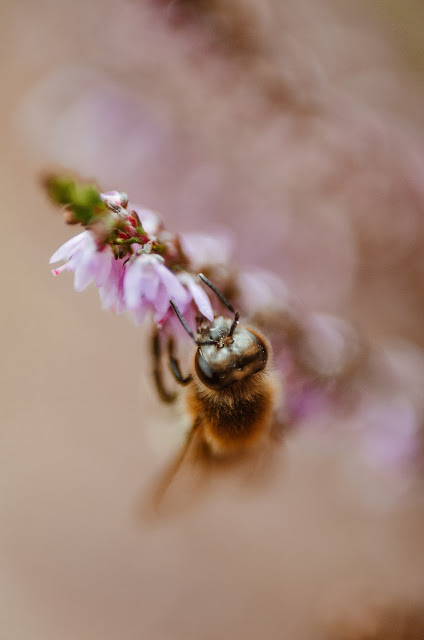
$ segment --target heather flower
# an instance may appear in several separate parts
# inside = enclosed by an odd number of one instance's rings
[[[65,261],[69,261],[71,257],[79,251],[84,248],[89,232],[85,231],[81,233],[76,235],[66,242],[51,256],[50,260],[50,264],[63,260]],[[63,265],[63,266],[57,269],[53,270],[54,275],[58,275],[67,265]]]
[[[266,312],[275,310],[288,315],[294,316],[296,311],[296,304],[285,283],[278,275],[263,269],[253,268],[245,268],[239,278],[240,302],[241,306],[247,314],[252,315],[259,310]]]
[[[112,261],[111,269],[108,277],[104,284],[99,288],[99,292],[103,309],[111,309],[119,313],[125,311],[125,307],[123,291],[123,280],[125,272],[125,265],[126,259],[118,259]]]
[[[171,298],[192,324],[200,313],[212,322],[214,316],[210,301],[193,272],[195,266],[191,259],[197,257],[201,264],[227,261],[229,251],[228,238],[213,238],[204,234],[187,234],[188,252],[191,256],[184,252],[180,236],[165,229],[160,218],[155,212],[129,203],[127,194],[116,191],[99,193],[94,186],[80,185],[71,178],[64,176],[50,176],[47,185],[50,196],[57,203],[65,206],[72,215],[72,223],[81,223],[87,229],[61,246],[51,258],[51,262],[64,261],[63,265],[53,270],[55,276],[65,270],[75,274],[74,286],[76,290],[82,290],[93,280],[98,288],[103,308],[121,312],[127,310],[131,312],[138,323],[142,322],[147,311],[152,311],[155,322],[161,327],[175,315],[170,304]]]
[[[65,264],[53,270],[53,275],[58,275],[64,270],[75,273],[74,284],[74,288],[78,291],[84,290],[93,279],[97,287],[101,287],[105,284],[110,273],[114,257],[109,247],[99,247],[93,235],[90,231],[84,231],[68,241],[57,250],[50,259],[50,263],[58,262],[60,260],[66,260]]]
[[[350,324],[341,318],[327,314],[319,313],[312,313],[302,324],[302,335],[298,347],[298,360],[302,368],[323,379],[335,379],[340,378],[348,373],[356,371],[363,361],[365,356],[365,347],[358,334]]]
[[[110,203],[113,205],[125,208],[128,203],[128,199],[127,195],[123,192],[119,192],[115,190],[104,193],[99,193],[100,197],[106,204]]]
[[[207,295],[200,284],[198,277],[186,272],[179,272],[177,275],[179,281],[183,284],[188,295],[185,305],[178,305],[179,309],[183,315],[186,323],[192,330],[195,334],[197,327],[197,320],[199,313],[212,322],[214,318],[214,315],[210,301]],[[187,338],[187,334],[172,308],[170,308],[161,323],[161,327],[166,329],[169,334],[177,335],[181,338]]]
[[[208,320],[213,321],[214,315],[209,298],[200,284],[198,278],[186,272],[182,272],[178,274],[179,281],[188,289],[191,300],[203,316],[205,316]]]
[[[134,205],[130,203],[128,207],[130,211],[134,210],[137,214],[141,222],[146,233],[150,236],[157,236],[159,232],[163,229],[163,225],[160,217],[158,214],[151,210],[143,208],[137,205]]]
[[[185,309],[189,301],[189,295],[176,276],[165,266],[162,258],[157,255],[143,253],[132,258],[126,263],[123,281],[123,295],[126,308],[133,313],[137,323],[142,322],[148,310],[153,310],[155,320],[158,324],[162,323],[170,307],[170,299],[174,300],[180,308]]]
[[[233,248],[233,243],[229,235],[224,233],[216,234],[210,234],[191,232],[180,234],[181,243],[183,250],[189,259],[193,270],[198,271],[203,271],[207,266],[227,265],[230,261]]]
[[[419,456],[420,446],[420,427],[416,409],[410,401],[403,394],[395,394],[390,397],[384,397],[384,399],[364,398],[358,412],[357,419],[361,440],[362,452],[366,460],[377,467],[402,469],[407,468]]]

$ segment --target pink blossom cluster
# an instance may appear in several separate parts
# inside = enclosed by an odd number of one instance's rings
[[[182,313],[199,312],[209,320],[213,321],[213,312],[209,298],[200,285],[180,247],[178,237],[165,232],[159,218],[154,212],[128,205],[125,194],[111,192],[100,196],[110,211],[110,215],[107,221],[103,219],[65,243],[51,256],[50,263],[64,261],[63,265],[52,270],[53,274],[58,275],[64,270],[74,273],[74,286],[77,291],[83,291],[92,281],[98,287],[103,307],[118,312],[128,311],[132,313],[137,324],[141,323],[148,312],[152,312],[155,322],[162,327],[173,312],[169,301],[174,301]],[[111,234],[105,233],[105,227],[110,228],[115,220],[118,231]]]

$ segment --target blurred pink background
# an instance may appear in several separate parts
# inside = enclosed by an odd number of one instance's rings
[[[228,479],[184,512],[154,523],[139,517],[139,504],[178,438],[180,417],[157,402],[149,375],[146,329],[137,329],[129,319],[102,312],[94,287],[77,296],[67,275],[53,279],[47,259],[71,234],[38,185],[42,170],[63,166],[97,182],[103,189],[127,190],[132,200],[161,212],[170,230],[210,230],[226,228],[236,236],[235,263],[275,269],[296,296],[302,309],[339,313],[358,325],[372,344],[400,343],[405,359],[395,363],[405,387],[415,386],[422,403],[424,280],[424,186],[422,14],[420,3],[388,3],[382,8],[325,1],[172,2],[148,0],[92,3],[39,0],[18,4],[4,0],[0,44],[3,84],[1,130],[0,179],[3,207],[3,355],[0,508],[0,591],[2,636],[9,639],[150,639],[269,638],[328,638],[327,622],[371,601],[423,603],[424,561],[422,478],[419,473],[382,472],[369,464],[339,432],[306,430],[292,435],[282,450],[278,475],[268,490],[241,494]]]

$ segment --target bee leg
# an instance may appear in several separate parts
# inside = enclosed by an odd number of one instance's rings
[[[187,385],[194,377],[190,374],[186,377],[183,376],[180,367],[178,360],[174,357],[173,352],[173,340],[171,336],[168,343],[169,357],[169,363],[170,369],[175,378],[179,384],[183,385]]]
[[[151,340],[151,350],[153,365],[153,377],[157,392],[161,400],[166,403],[171,403],[175,401],[177,395],[175,392],[171,392],[167,390],[164,384],[161,357],[161,347],[159,331],[155,327]]]
[[[153,498],[153,506],[155,511],[158,510],[168,489],[181,467],[186,458],[193,456],[193,451],[189,451],[194,449],[194,456],[196,457],[199,446],[198,437],[201,432],[200,428],[201,424],[201,420],[196,420],[188,433],[184,444],[181,450],[177,456],[165,470],[155,488]]]

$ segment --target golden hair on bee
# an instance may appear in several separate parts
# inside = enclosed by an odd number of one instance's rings
[[[270,370],[271,347],[266,338],[256,329],[239,325],[239,314],[227,300],[203,274],[198,274],[204,283],[211,288],[228,310],[233,314],[232,318],[217,315],[212,322],[202,320],[197,327],[197,336],[192,332],[175,303],[170,302],[182,325],[197,347],[193,356],[191,373],[186,377],[182,374],[178,360],[174,357],[172,337],[169,342],[169,362],[171,371],[177,382],[185,387],[185,406],[191,420],[191,425],[184,445],[178,457],[167,470],[156,493],[156,501],[159,503],[184,460],[189,459],[208,465],[213,464],[221,466],[245,459],[269,446],[274,436],[274,410],[278,393],[278,387],[275,376]],[[157,333],[153,338],[154,378],[161,398],[168,402],[175,400],[175,394],[170,394],[165,390],[160,373],[159,359],[160,355],[159,341]]]

